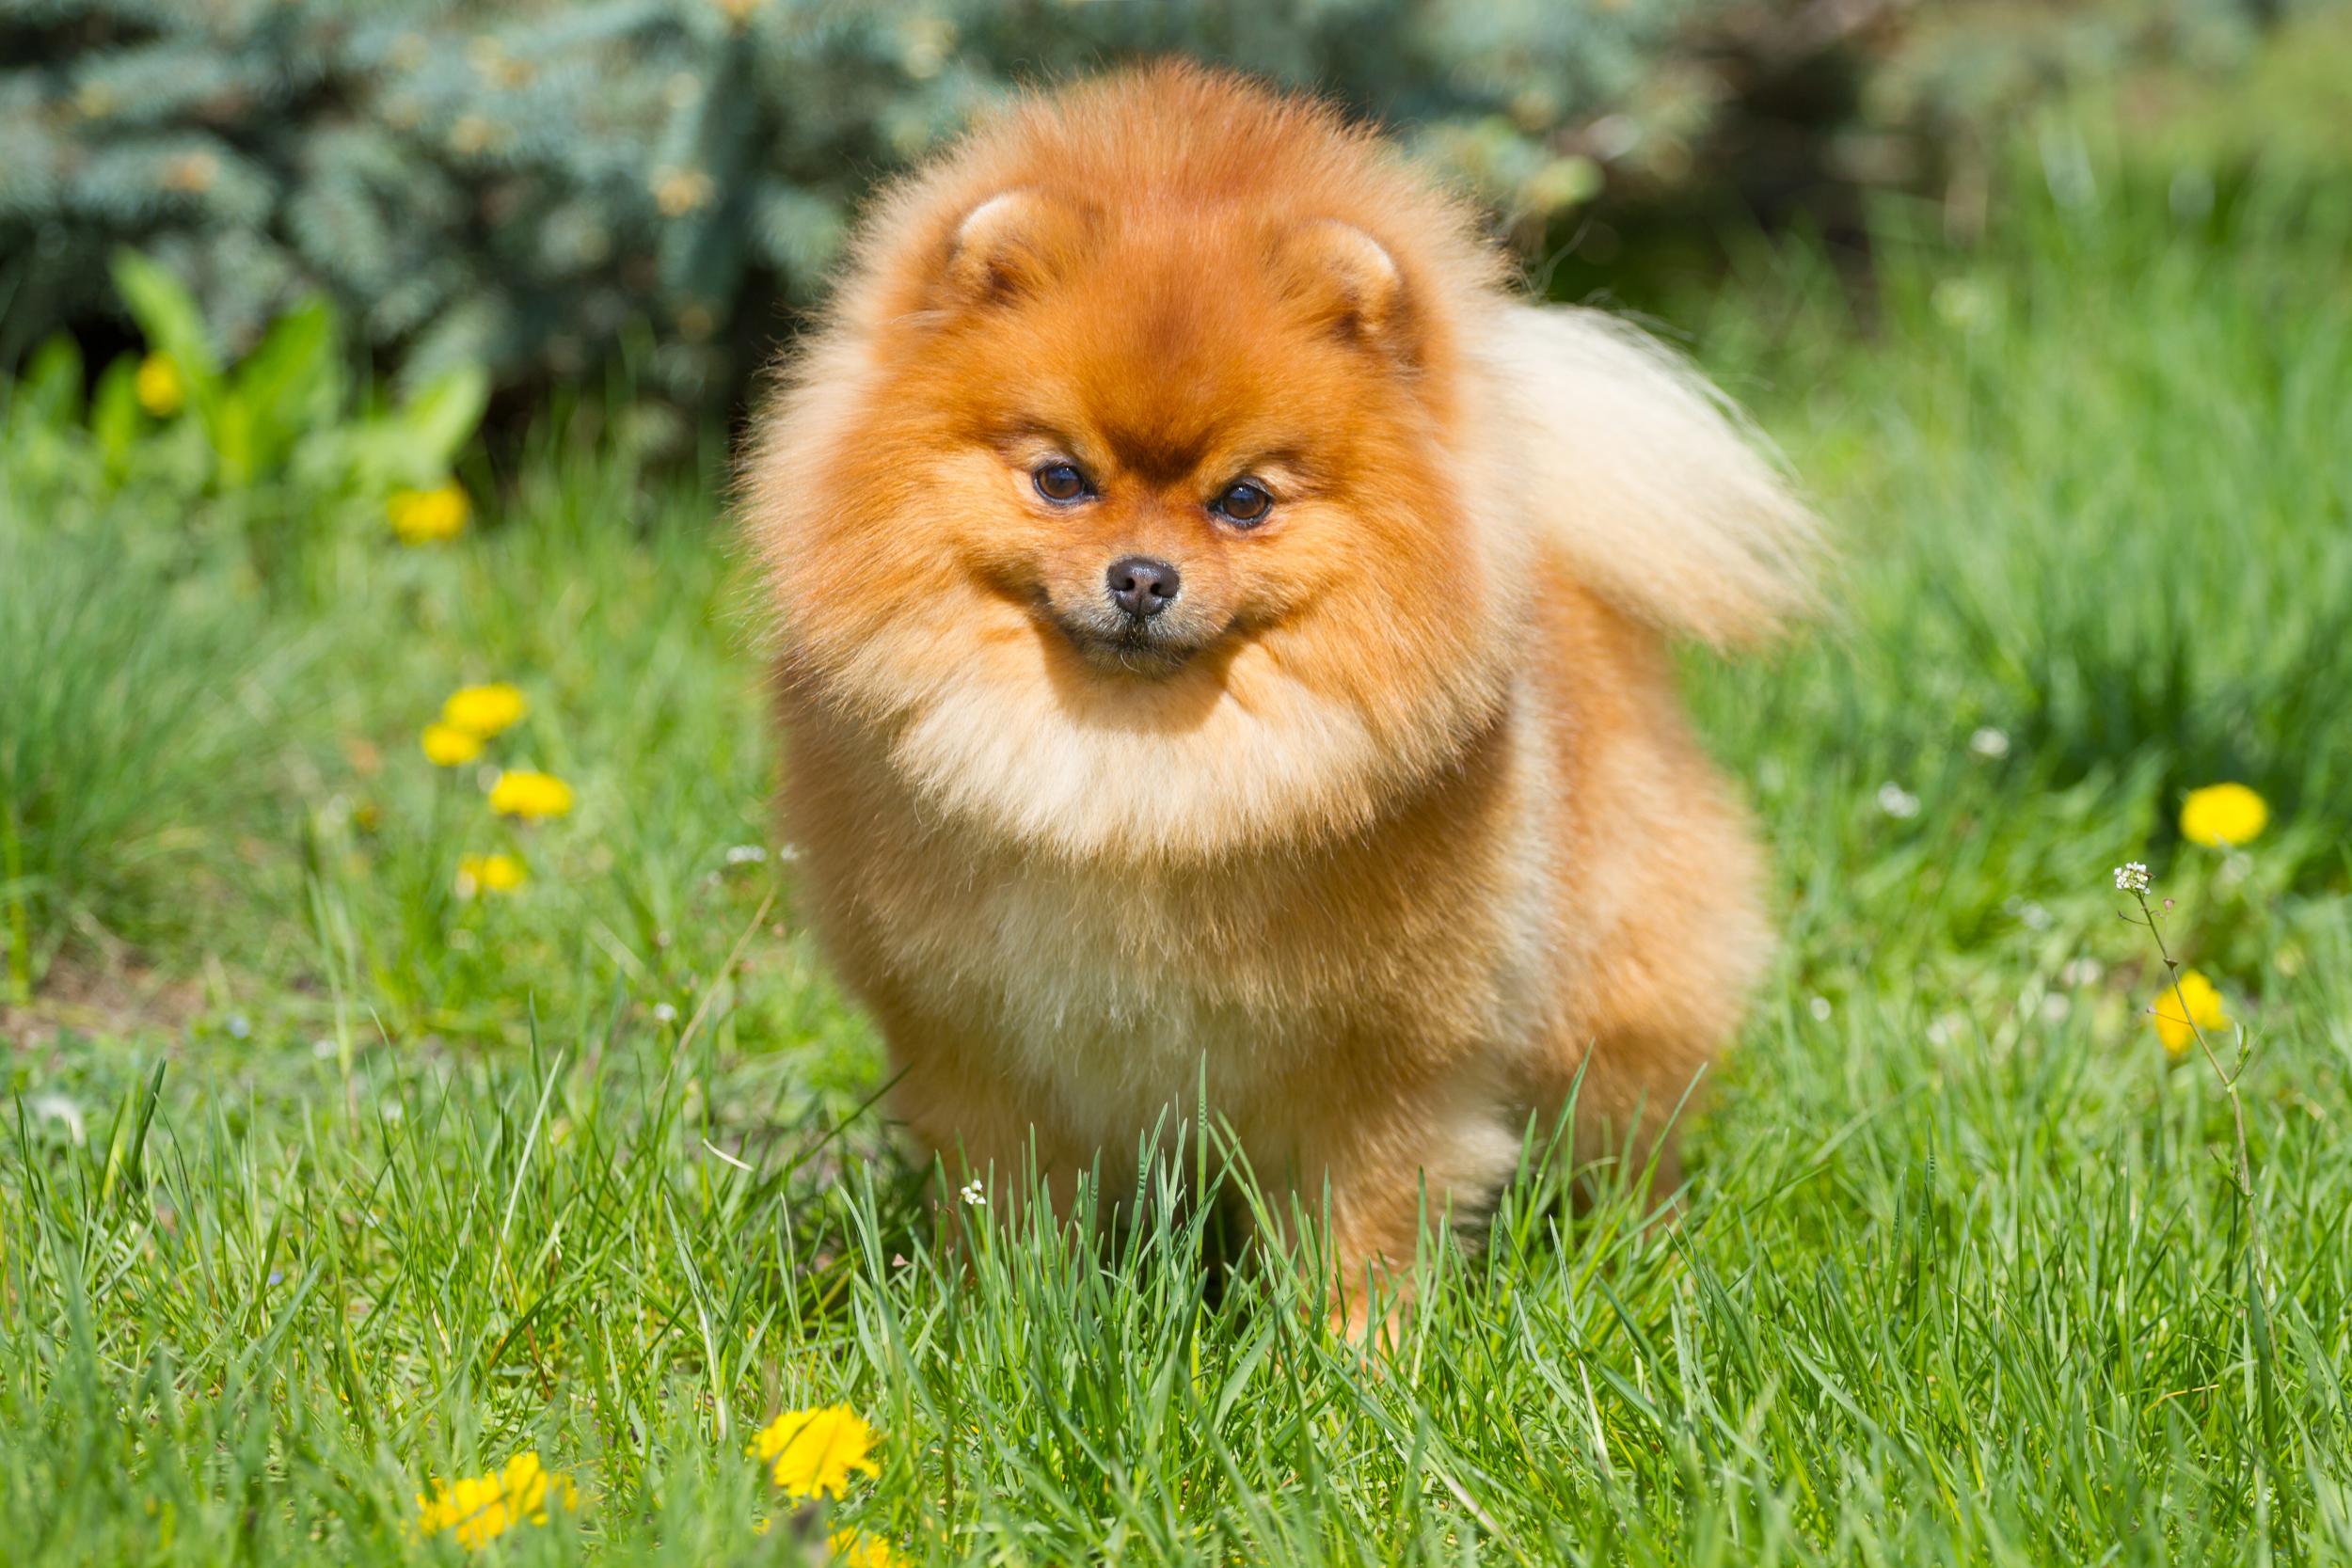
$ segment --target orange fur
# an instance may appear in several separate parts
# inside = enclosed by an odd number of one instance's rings
[[[781,620],[787,816],[817,921],[850,987],[879,1018],[899,1069],[898,1111],[952,1164],[1015,1173],[1031,1148],[1057,1186],[1092,1161],[1131,1159],[1140,1133],[1202,1086],[1260,1174],[1328,1209],[1358,1323],[1363,1281],[1410,1256],[1421,1204],[1483,1207],[1511,1170],[1528,1117],[1556,1115],[1576,1083],[1582,1135],[1656,1134],[1732,1029],[1768,946],[1750,830],[1686,730],[1662,639],[1753,637],[1804,603],[1811,522],[1708,391],[1652,347],[1600,317],[1516,304],[1464,211],[1377,141],[1319,105],[1194,68],[1161,67],[1023,102],[879,202],[823,327],[800,352],[749,463],[746,509]],[[1143,641],[1104,641],[1105,564],[1138,551],[1181,566],[1183,590]],[[1240,529],[1206,504],[1245,474],[1275,497],[1263,523]],[[1083,468],[1092,495],[1056,505],[1032,476],[1056,461]]]

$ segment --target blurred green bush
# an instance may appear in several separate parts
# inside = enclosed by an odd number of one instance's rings
[[[1152,53],[1183,52],[1316,87],[1391,122],[1476,189],[1531,255],[1588,229],[1592,213],[1661,207],[1702,214],[1827,211],[1822,191],[1936,180],[1967,154],[1966,124],[1997,118],[2043,83],[2131,53],[2225,54],[2287,0],[2104,0],[2070,7],[1875,0],[1212,0],[1188,5],[992,0],[0,0],[0,368],[62,323],[87,329],[112,310],[104,260],[126,242],[152,254],[194,291],[218,354],[240,355],[295,300],[321,292],[342,305],[363,342],[419,377],[478,362],[505,385],[578,377],[625,353],[641,382],[689,404],[726,400],[818,287],[860,194],[1010,87]]]
[[[119,355],[86,388],[82,350],[68,334],[55,334],[32,356],[20,381],[0,399],[0,436],[8,439],[15,482],[59,483],[82,493],[104,496],[128,485],[160,489],[183,503],[209,494],[284,485],[315,505],[344,497],[376,501],[396,487],[440,483],[481,421],[488,392],[487,375],[477,364],[453,363],[422,381],[396,404],[372,408],[348,373],[338,311],[324,298],[309,296],[279,314],[237,362],[225,364],[212,342],[199,302],[174,276],[149,257],[124,250],[107,268],[119,297],[150,347],[144,356]]]
[[[469,502],[452,470],[479,428],[489,383],[480,366],[453,363],[395,399],[349,372],[340,312],[318,295],[293,304],[237,358],[215,350],[194,295],[156,261],[126,250],[102,268],[146,344],[87,376],[82,344],[54,333],[0,394],[0,1000],[24,1001],[63,947],[146,940],[201,921],[209,892],[186,885],[187,849],[238,813],[278,713],[265,692],[304,654],[262,610],[293,599],[312,614],[355,599],[353,576],[394,573],[393,543],[432,546],[463,530]]]

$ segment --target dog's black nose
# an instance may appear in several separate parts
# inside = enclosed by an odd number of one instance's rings
[[[1141,620],[1157,615],[1174,600],[1180,591],[1181,576],[1173,563],[1149,557],[1129,556],[1113,562],[1106,572],[1106,589],[1113,603],[1127,615]]]

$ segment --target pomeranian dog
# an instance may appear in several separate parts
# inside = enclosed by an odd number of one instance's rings
[[[1806,604],[1815,523],[1709,390],[1638,333],[1599,313],[1518,302],[1469,210],[1328,106],[1198,68],[1163,65],[1017,103],[877,201],[821,326],[800,348],[749,455],[743,503],[780,622],[786,817],[812,920],[894,1055],[896,1110],[958,1180],[1018,1178],[1033,1162],[1058,1206],[1089,1165],[1132,1180],[1140,1136],[1172,1112],[1220,1117],[1263,1184],[1324,1217],[1347,1325],[1412,1254],[1423,1211],[1471,1221],[1513,1173],[1530,1123],[1568,1116],[1580,1145],[1671,1164],[1667,1123],[1736,1024],[1769,947],[1753,831],[1690,733],[1671,677],[1670,639],[1754,640]]]

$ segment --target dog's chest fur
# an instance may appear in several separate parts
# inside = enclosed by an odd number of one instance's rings
[[[884,935],[899,975],[928,1012],[967,1021],[973,1042],[992,1052],[1004,1070],[1049,1099],[1074,1132],[1104,1138],[1132,1136],[1171,1105],[1191,1105],[1202,1086],[1219,1110],[1245,1111],[1300,1071],[1305,1049],[1352,1010],[1349,1000],[1304,971],[1266,904],[1246,896],[1219,902],[1196,886],[1104,887],[1099,872],[1032,863],[972,879],[916,919],[902,911]]]
[[[1506,1050],[1533,1032],[1530,980],[1543,943],[1531,836],[1500,817],[1483,822],[1435,812],[1429,819],[1311,851],[1283,847],[1206,867],[1081,863],[934,842],[893,891],[866,882],[867,922],[896,987],[927,1016],[956,1021],[957,1035],[1080,1139],[1111,1147],[1130,1142],[1171,1106],[1191,1110],[1204,1088],[1211,1111],[1242,1123],[1282,1124],[1339,1085],[1371,1077],[1409,1076],[1454,1052]]]

